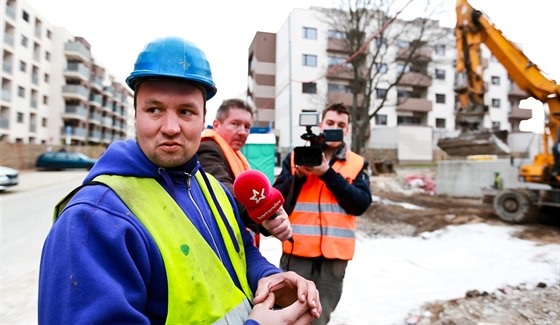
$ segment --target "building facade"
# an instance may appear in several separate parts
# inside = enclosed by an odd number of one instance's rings
[[[328,9],[311,7],[310,9],[294,9],[287,18],[276,34],[257,32],[249,51],[248,97],[253,100],[258,112],[259,123],[271,125],[277,137],[279,148],[283,152],[304,144],[301,136],[306,130],[299,125],[299,114],[303,112],[319,112],[330,103],[339,102],[351,105],[352,95],[349,84],[354,77],[344,61],[352,55],[344,45],[345,34],[328,21]],[[386,47],[385,54],[375,65],[378,70],[370,113],[385,96],[385,103],[372,120],[368,148],[398,150],[400,161],[429,161],[433,159],[432,152],[437,149],[437,140],[443,136],[449,136],[455,134],[455,117],[456,97],[454,92],[456,52],[454,29],[439,26],[435,21],[426,33],[426,43],[416,50],[414,58],[405,66],[403,62],[407,56],[414,29],[419,28],[414,21],[395,20],[383,36],[393,41],[386,43],[378,38],[369,44],[369,50],[374,53],[377,47]],[[484,127],[519,133],[519,122],[531,118],[531,110],[519,109],[519,101],[527,97],[509,78],[507,72],[485,47],[483,47],[484,77],[487,87],[485,99],[489,108],[484,120]],[[404,72],[396,87],[387,87],[402,71]],[[379,27],[372,26],[370,33],[374,34]],[[275,55],[270,54],[271,48],[275,48]],[[401,32],[407,28],[411,33]],[[339,69],[333,72],[335,66]]]
[[[2,59],[0,109],[0,140],[12,143],[83,145],[107,145],[114,140],[130,137],[129,112],[131,108],[131,93],[127,86],[116,81],[107,69],[98,63],[93,56],[91,46],[84,38],[72,35],[66,29],[52,25],[24,1],[7,0],[0,2],[1,30],[0,51]]]

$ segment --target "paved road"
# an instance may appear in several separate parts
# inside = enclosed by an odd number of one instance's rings
[[[51,225],[53,207],[60,199],[74,187],[79,185],[87,173],[86,171],[68,171],[52,172],[20,171],[20,184],[0,193],[0,231],[1,267],[0,324],[37,324],[37,294],[38,286],[37,282],[42,245]]]

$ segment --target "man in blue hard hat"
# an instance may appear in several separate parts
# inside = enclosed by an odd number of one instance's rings
[[[196,156],[204,123],[206,101],[215,95],[216,89],[205,54],[193,44],[176,37],[166,37],[151,41],[139,55],[133,71],[126,81],[134,93],[136,140],[114,141],[91,170],[81,186],[73,191],[56,206],[53,225],[44,243],[39,276],[39,324],[100,324],[104,323],[171,324],[226,323],[230,324],[289,323],[309,323],[321,313],[318,291],[313,283],[292,272],[282,272],[266,260],[254,245],[239,217],[232,194],[211,175],[204,172]]]

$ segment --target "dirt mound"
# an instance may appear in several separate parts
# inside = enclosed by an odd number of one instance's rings
[[[501,224],[505,223],[494,213],[492,206],[477,198],[458,198],[435,194],[426,194],[437,192],[423,186],[431,182],[419,183],[414,181],[420,179],[428,180],[436,177],[433,169],[407,171],[401,174],[384,175],[371,178],[371,186],[372,194],[376,199],[369,209],[358,220],[358,226],[367,233],[371,235],[377,235],[394,236],[399,235],[416,236],[424,232],[434,231],[450,225],[458,225],[470,223],[482,223]],[[519,226],[518,238],[546,243],[560,243],[560,227],[556,225],[532,224],[524,226]]]
[[[421,325],[425,324],[450,325],[475,324],[560,324],[560,284],[548,286],[544,283],[540,283],[534,288],[527,288],[523,286],[502,288],[493,293],[481,292],[474,290],[467,292],[464,298],[440,302],[435,302],[424,305],[417,315],[411,315],[407,320],[407,324],[411,325],[416,324]]]

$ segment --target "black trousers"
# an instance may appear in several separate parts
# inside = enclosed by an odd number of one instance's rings
[[[348,262],[347,260],[327,259],[323,257],[313,258],[307,258],[283,253],[280,260],[280,268],[285,271],[293,271],[305,278],[314,282],[319,291],[319,296],[322,307],[322,316],[311,324],[326,324],[329,322],[331,313],[334,311],[342,295],[343,282]]]

